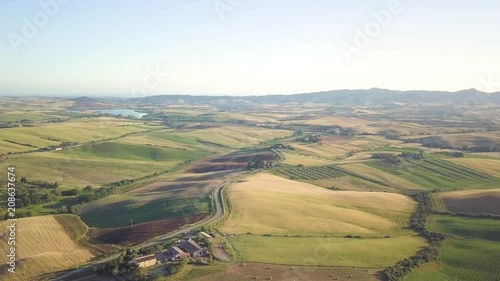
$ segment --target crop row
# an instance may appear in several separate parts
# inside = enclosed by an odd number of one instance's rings
[[[427,163],[423,161],[411,160],[407,160],[405,161],[411,165],[411,167],[412,167],[438,176],[449,181],[454,182],[458,180],[462,180],[465,178],[464,177],[454,174],[453,174],[449,171],[443,168]]]
[[[428,162],[434,165],[453,171],[453,172],[461,174],[473,179],[482,180],[488,180],[492,177],[491,176],[485,173],[480,172],[473,169],[444,160],[440,159],[435,159],[431,160],[426,160],[426,162]]]
[[[492,178],[485,174],[480,173],[471,169],[461,166],[456,166],[450,162],[442,160],[406,160],[412,167],[434,174],[442,178],[452,182],[468,180],[469,181],[488,181]]]
[[[385,186],[387,186],[387,184],[372,178],[350,171],[337,166],[331,165],[333,166],[326,166],[304,167],[295,167],[291,166],[281,167],[278,170],[282,173],[288,176],[292,179],[318,180],[323,179],[332,178],[336,178],[348,175],[355,177],[378,184]]]
[[[332,166],[305,167],[296,167],[289,166],[285,167],[282,167],[278,170],[282,173],[287,175],[291,178],[298,179],[313,180],[317,180],[331,178],[335,178],[345,176],[345,174]]]

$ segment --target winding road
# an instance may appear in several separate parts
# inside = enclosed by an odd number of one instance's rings
[[[208,218],[199,222],[189,225],[164,235],[155,237],[153,241],[147,242],[131,247],[131,249],[136,250],[145,247],[153,246],[158,244],[165,243],[169,239],[179,235],[189,233],[195,229],[210,223],[219,218],[223,214],[222,191],[225,186],[232,182],[224,182],[213,191],[215,198],[215,213]],[[84,280],[96,275],[92,272],[92,268],[99,265],[113,260],[119,257],[120,253],[114,255],[110,256],[81,267],[79,269],[66,272],[55,277],[52,281],[73,280]]]

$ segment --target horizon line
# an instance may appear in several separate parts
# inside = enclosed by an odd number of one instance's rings
[[[384,88],[372,87],[367,89],[338,89],[298,93],[276,94],[244,94],[240,95],[234,94],[210,94],[168,93],[147,93],[143,95],[120,94],[86,93],[87,94],[80,93],[58,94],[41,93],[35,94],[24,93],[12,94],[0,94],[0,97],[44,97],[63,98],[65,97],[70,98],[81,97],[104,98],[111,98],[132,99],[149,97],[160,96],[179,96],[202,97],[245,97],[284,96],[286,96],[321,93],[347,91],[364,91],[377,90],[397,92],[428,92],[451,93],[455,93],[467,91],[474,91],[486,94],[491,94],[500,93],[500,91],[492,92],[487,92],[479,90],[475,88],[463,89],[454,91],[444,90],[397,90]]]

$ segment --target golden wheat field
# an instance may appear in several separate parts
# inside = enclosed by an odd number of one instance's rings
[[[448,161],[471,168],[481,171],[496,177],[500,177],[500,160],[492,159],[470,158],[450,158],[452,159],[448,159]]]
[[[283,164],[292,165],[302,165],[306,166],[323,165],[331,164],[332,162],[324,159],[313,156],[307,155],[303,155],[295,153],[287,152],[281,152],[284,157]]]
[[[315,185],[290,180],[264,173],[248,176],[244,181],[231,185],[228,190],[231,207],[231,212],[228,219],[222,224],[221,231],[233,233],[274,234],[338,234],[343,233],[372,235],[397,231],[402,229],[415,207],[415,203],[407,197],[399,194],[376,192],[332,191]]]
[[[65,232],[74,228],[64,228],[54,216],[41,216],[39,217],[22,218],[17,220],[16,225],[16,248],[17,260],[16,273],[5,272],[5,266],[0,274],[0,280],[36,280],[40,278],[45,274],[62,270],[84,263],[93,256],[91,252],[79,245]],[[2,254],[0,258],[1,265],[6,265],[7,257],[4,253],[8,253],[8,246],[7,241],[9,233],[3,231],[0,241],[0,250]],[[5,230],[11,221],[2,221],[0,224],[0,229]],[[59,221],[63,221],[59,217]]]

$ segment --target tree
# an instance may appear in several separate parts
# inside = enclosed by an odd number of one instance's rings
[[[66,206],[62,206],[59,211],[61,212],[59,213],[68,213],[68,208]]]

